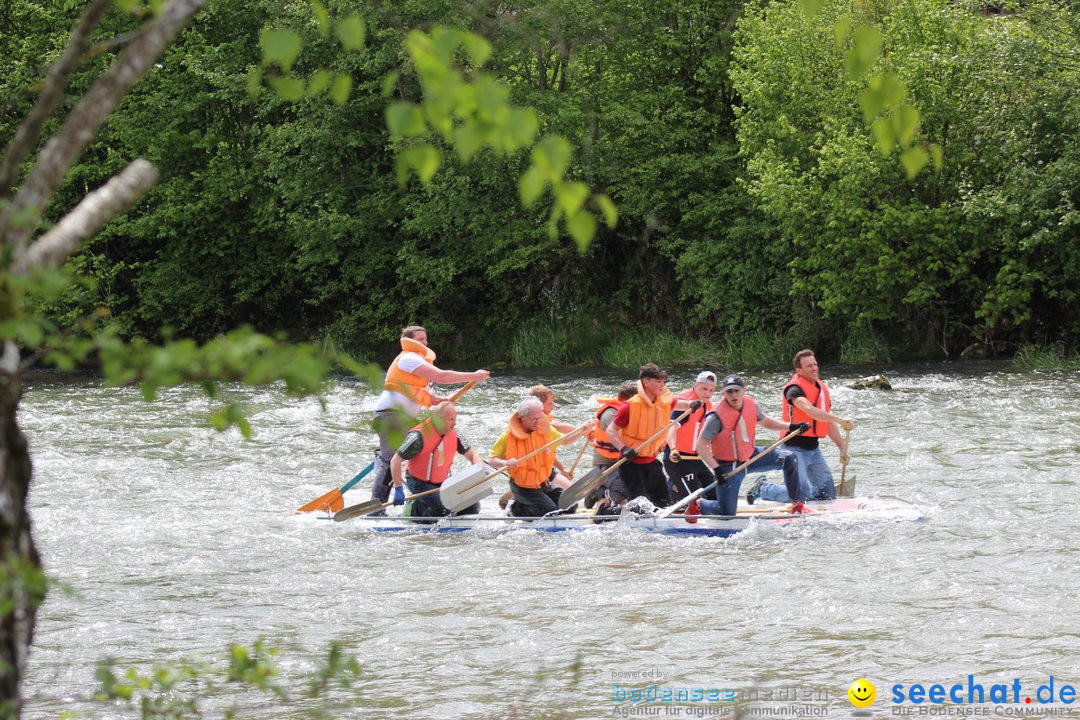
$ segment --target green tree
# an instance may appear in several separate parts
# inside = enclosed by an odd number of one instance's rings
[[[1067,329],[1064,323],[1047,323],[1040,309],[1062,314],[1076,308],[1076,186],[1065,179],[1076,167],[1077,76],[1054,60],[1062,48],[1019,16],[989,16],[967,6],[909,0],[889,6],[864,6],[882,34],[884,51],[873,68],[882,78],[894,73],[922,120],[911,139],[934,138],[946,158],[941,172],[926,172],[911,180],[897,161],[900,148],[878,147],[867,133],[860,100],[867,83],[844,72],[848,39],[835,35],[837,21],[857,11],[847,2],[829,2],[813,17],[790,5],[771,4],[745,17],[739,27],[733,75],[740,98],[738,132],[752,191],[792,245],[791,292],[850,324],[870,322],[901,337],[954,354],[972,341],[1014,340]],[[882,117],[892,123],[897,112]]]

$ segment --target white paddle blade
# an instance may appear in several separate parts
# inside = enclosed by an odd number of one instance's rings
[[[442,483],[439,494],[440,500],[445,507],[452,512],[458,512],[478,502],[493,493],[492,482],[488,481],[473,487],[468,487],[495,471],[484,463],[476,463],[455,473],[449,477]]]

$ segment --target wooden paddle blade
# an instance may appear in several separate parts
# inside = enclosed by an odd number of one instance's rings
[[[393,503],[383,503],[376,497],[371,500],[344,508],[336,512],[333,517],[335,522],[339,522],[371,513],[384,508]]]
[[[477,463],[455,473],[446,479],[441,485],[439,492],[439,499],[446,508],[452,512],[458,512],[470,506],[493,493],[492,482],[486,482],[473,486],[477,481],[481,480],[492,472],[492,468],[483,463]]]
[[[336,512],[344,507],[343,497],[339,488],[335,488],[322,496],[298,508],[296,512],[314,512],[324,510],[331,512]]]
[[[601,475],[606,468],[600,467],[595,467],[563,491],[559,498],[558,505],[561,510],[566,510],[581,500],[592,490],[599,484]]]
[[[344,507],[343,494],[354,486],[374,469],[376,463],[373,461],[348,482],[340,488],[335,489],[299,508],[296,512],[310,512],[324,510],[331,512],[337,512]]]
[[[845,483],[843,480],[841,485],[838,489],[838,497],[855,497],[856,478],[853,474],[852,478],[847,478]]]

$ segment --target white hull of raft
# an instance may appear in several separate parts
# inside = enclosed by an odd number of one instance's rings
[[[360,526],[375,532],[462,532],[480,530],[496,531],[523,529],[545,532],[560,532],[617,526],[646,532],[674,535],[728,537],[744,530],[752,523],[785,524],[807,522],[859,522],[864,520],[921,521],[924,515],[919,507],[907,501],[891,496],[840,498],[831,501],[807,502],[802,513],[790,513],[791,505],[764,503],[740,508],[737,516],[675,515],[665,518],[630,514],[596,518],[590,513],[580,512],[575,514],[536,518],[520,518],[497,514],[483,514],[438,518],[381,517],[363,516],[346,521],[353,527]]]

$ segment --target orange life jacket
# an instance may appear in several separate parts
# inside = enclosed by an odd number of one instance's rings
[[[676,448],[684,459],[698,459],[696,445],[704,420],[705,415],[711,410],[711,404],[707,401],[703,401],[701,407],[689,415],[676,430]],[[675,399],[685,399],[692,402],[697,399],[692,388],[677,395]]]
[[[638,394],[629,400],[629,424],[619,431],[626,447],[635,448],[639,456],[656,456],[664,446],[667,441],[662,434],[638,450],[639,445],[664,428],[671,421],[670,414],[675,401],[670,391],[652,401],[648,400],[644,388],[638,380]]]
[[[787,390],[793,385],[799,386],[803,391],[808,401],[816,407],[827,412],[831,411],[831,400],[828,389],[825,383],[819,380],[816,384],[802,377],[796,373],[785,385],[782,391],[782,421],[792,423],[806,422],[810,425],[810,430],[801,434],[799,437],[823,438],[827,436],[831,423],[816,421],[788,400],[786,396]]]
[[[743,462],[753,456],[755,448],[754,442],[756,434],[757,418],[756,404],[752,397],[744,395],[742,409],[737,410],[724,401],[719,402],[713,411],[721,423],[721,428],[711,442],[711,448],[714,456],[718,461],[733,462]]]
[[[429,363],[433,363],[436,357],[435,351],[410,338],[400,338],[402,352],[394,360],[388,369],[384,383],[384,389],[400,393],[408,397],[423,407],[429,407],[435,404],[434,397],[427,391],[430,381],[417,375],[400,369],[398,363],[404,353],[411,352],[419,354]]]
[[[620,453],[610,441],[606,432],[606,428],[602,426],[600,421],[603,413],[610,409],[618,410],[623,402],[615,398],[598,398],[597,401],[601,406],[595,415],[595,426],[592,444],[597,454],[607,459],[616,460],[620,458]]]
[[[423,449],[408,462],[408,471],[412,476],[433,484],[440,484],[449,476],[457,449],[457,441],[456,430],[451,430],[445,435],[439,435],[430,417],[412,429],[420,432],[423,439]]]
[[[545,417],[534,432],[528,432],[521,424],[521,417],[515,412],[511,416],[508,422],[505,459],[521,458],[551,441],[550,423]],[[541,487],[548,479],[554,466],[556,448],[552,447],[521,462],[508,473],[515,484],[522,488],[536,489]]]

